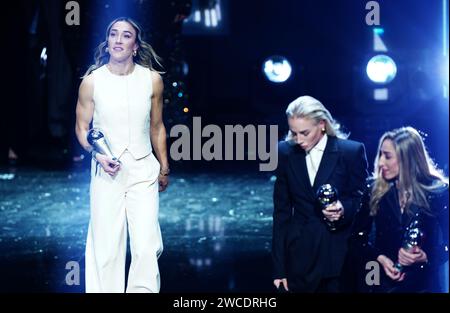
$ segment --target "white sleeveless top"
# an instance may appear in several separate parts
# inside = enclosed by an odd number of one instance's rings
[[[122,76],[111,73],[109,69],[104,65],[92,72],[94,84],[93,100],[95,105],[93,119],[93,127],[101,130],[104,134],[114,155],[119,158],[125,150],[129,151],[135,159],[139,159],[149,155],[152,151],[150,136],[150,117],[152,89],[152,74],[149,69],[135,63],[134,71],[127,75]]]

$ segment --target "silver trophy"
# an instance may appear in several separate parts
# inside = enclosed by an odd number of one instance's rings
[[[321,210],[325,209],[327,206],[337,201],[338,201],[338,192],[336,188],[329,184],[324,184],[319,187],[316,194],[317,199],[320,204],[321,208]],[[326,218],[324,219],[329,229],[329,230],[334,231],[337,229],[336,224],[335,222],[330,221]]]
[[[425,235],[421,229],[422,228],[420,214],[416,213],[407,228],[404,234],[403,239],[402,248],[404,248],[407,252],[411,252],[413,248],[417,246],[422,246]],[[396,262],[394,266],[399,272],[403,272],[404,268],[399,262]]]
[[[101,154],[106,155],[116,161],[117,161],[117,159],[113,154],[103,133],[97,128],[93,128],[88,131],[87,136],[87,140],[89,144],[93,147],[95,151]]]

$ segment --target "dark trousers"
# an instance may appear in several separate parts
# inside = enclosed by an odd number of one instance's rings
[[[340,279],[337,277],[332,277],[330,278],[325,278],[321,280],[315,292],[318,293],[336,293],[340,292]]]
[[[295,284],[295,280],[290,279],[290,282],[288,277],[289,289],[289,291],[293,293],[337,293],[341,292],[341,282],[340,278],[336,277],[331,277],[329,278],[323,278],[319,283],[316,289],[312,290],[311,285],[309,289],[305,290],[305,288],[300,288]],[[283,292],[284,288],[280,287],[280,288],[279,292]]]

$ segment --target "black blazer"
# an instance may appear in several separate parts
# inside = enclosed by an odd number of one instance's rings
[[[448,199],[448,185],[438,180],[427,183],[434,185],[433,192],[429,192],[427,197],[430,205],[429,213],[425,213],[424,209],[412,204],[410,208],[412,214],[401,213],[397,189],[393,182],[387,193],[381,198],[378,211],[375,217],[370,216],[369,202],[372,187],[369,181],[361,206],[355,217],[350,240],[350,250],[348,262],[353,263],[349,267],[360,274],[352,277],[357,280],[348,285],[358,289],[352,291],[373,292],[442,292],[444,287],[439,284],[440,278],[440,266],[448,260],[449,222]],[[415,213],[420,213],[420,218],[422,225],[421,231],[426,235],[421,248],[427,253],[428,263],[420,265],[405,267],[406,276],[403,282],[395,282],[386,275],[380,263],[380,286],[368,286],[364,283],[366,271],[365,264],[370,261],[375,261],[380,254],[385,255],[396,263],[398,256],[398,252],[402,245],[404,233]]]
[[[305,151],[297,144],[293,145],[288,142],[281,142],[278,147],[278,164],[273,196],[274,205],[272,253],[274,268],[274,278],[287,278],[290,290],[301,292],[314,292],[322,278],[339,277],[347,249],[347,241],[353,216],[359,207],[367,176],[367,161],[364,147],[362,143],[329,136],[327,143],[313,186],[311,186],[308,175],[305,157]],[[319,186],[327,182],[338,189],[339,199],[344,207],[344,216],[340,221],[338,229],[332,233],[326,226],[323,215],[316,199],[316,192]]]

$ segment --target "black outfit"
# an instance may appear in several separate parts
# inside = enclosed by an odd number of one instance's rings
[[[410,205],[411,214],[406,213],[406,209],[402,214],[399,204],[398,193],[395,183],[391,183],[390,190],[380,199],[378,212],[375,217],[370,216],[370,209],[369,205],[371,186],[370,181],[367,186],[367,190],[363,198],[361,208],[355,217],[350,243],[349,262],[353,264],[352,268],[357,270],[358,274],[353,277],[358,281],[351,286],[356,287],[357,291],[370,292],[442,292],[444,287],[439,284],[442,277],[440,266],[448,260],[449,221],[448,200],[448,185],[438,180],[425,183],[434,187],[427,195],[430,207],[427,211],[413,204]],[[375,261],[379,255],[385,255],[395,263],[398,258],[398,252],[401,247],[406,229],[417,212],[422,225],[420,229],[425,235],[421,248],[427,255],[428,262],[424,264],[415,264],[411,266],[404,267],[405,279],[401,282],[394,281],[386,275],[380,263],[380,285],[369,286],[365,285],[365,263],[371,261]]]
[[[313,186],[311,186],[308,174],[304,150],[297,144],[293,145],[288,142],[280,142],[278,149],[279,159],[273,196],[274,202],[272,252],[274,267],[274,278],[287,278],[289,289],[295,292],[338,292],[338,282],[347,249],[347,244],[352,218],[359,207],[367,176],[367,161],[363,144],[358,142],[329,136]],[[316,196],[317,189],[326,182],[338,189],[340,200],[344,208],[344,215],[339,221],[337,230],[332,231],[327,227]]]

